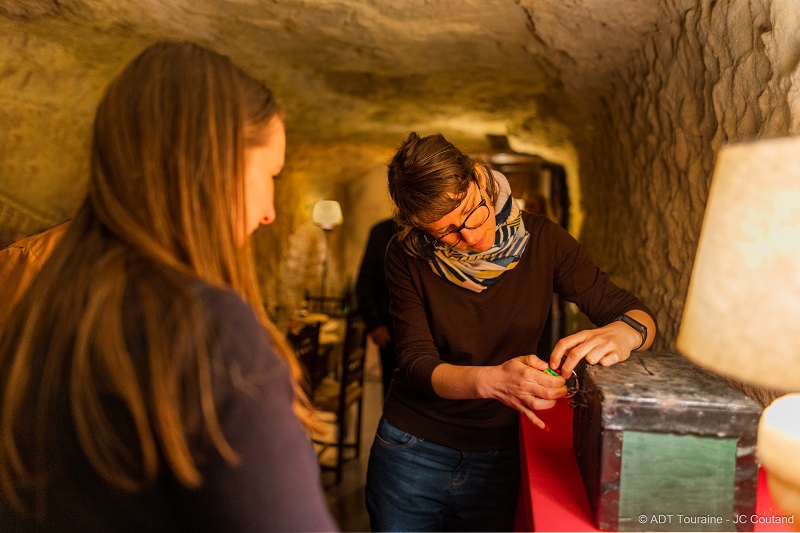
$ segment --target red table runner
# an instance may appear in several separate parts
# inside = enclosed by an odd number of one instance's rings
[[[592,532],[597,531],[572,447],[572,421],[573,413],[566,400],[559,400],[555,408],[545,411],[537,411],[538,416],[548,425],[548,432],[541,431],[522,415],[520,431],[522,480],[515,527],[515,531],[553,531]],[[770,519],[781,515],[775,508],[766,485],[765,473],[759,469],[755,523],[755,531],[787,531],[787,524],[771,523]]]

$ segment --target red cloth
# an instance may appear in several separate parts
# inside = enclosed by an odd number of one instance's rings
[[[522,415],[520,429],[522,479],[515,531],[552,531],[593,532],[597,530],[572,447],[572,411],[567,400],[560,400],[553,409],[536,413],[547,424],[549,431],[544,433]],[[766,484],[766,477],[763,470],[759,470],[757,495],[755,532],[787,531],[787,524],[762,523],[781,514],[775,509]]]
[[[547,424],[549,431],[544,432],[522,416],[520,429],[522,477],[520,502],[515,531],[569,531],[580,532],[599,531],[594,525],[591,510],[572,448],[572,411],[566,400],[560,400],[551,410],[537,411],[537,415]]]

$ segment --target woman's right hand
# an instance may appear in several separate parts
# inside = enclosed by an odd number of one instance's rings
[[[535,411],[549,409],[555,406],[555,401],[567,395],[567,388],[564,378],[560,376],[552,376],[544,372],[548,368],[548,364],[534,355],[516,357],[500,365],[483,367],[480,378],[479,395],[485,398],[494,398],[521,412],[535,425],[546,430],[546,424],[536,416]]]

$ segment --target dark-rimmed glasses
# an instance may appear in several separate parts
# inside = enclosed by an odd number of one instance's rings
[[[485,223],[491,213],[488,206],[479,183],[477,180],[473,180],[478,188],[479,194],[481,199],[480,203],[469,212],[460,226],[447,232],[434,240],[432,245],[437,246],[441,244],[445,244],[452,247],[458,245],[462,239],[460,231],[477,229]]]

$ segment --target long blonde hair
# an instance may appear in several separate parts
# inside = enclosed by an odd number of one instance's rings
[[[98,106],[94,122],[89,191],[63,238],[18,307],[0,343],[0,482],[9,500],[22,510],[31,497],[40,508],[47,480],[48,462],[59,453],[47,444],[52,441],[57,398],[66,398],[76,436],[90,464],[110,485],[133,492],[156,480],[159,467],[159,447],[169,468],[183,485],[196,488],[203,482],[191,447],[197,438],[207,439],[232,466],[239,458],[222,433],[212,393],[211,333],[204,326],[203,306],[186,282],[191,279],[234,290],[252,305],[292,374],[296,392],[296,412],[304,422],[310,419],[309,402],[297,384],[301,373],[290,347],[266,317],[255,276],[249,241],[245,238],[244,149],[269,142],[266,132],[272,120],[282,120],[281,108],[268,88],[236,67],[229,58],[191,43],[162,41],[145,49],[111,82]],[[134,301],[145,345],[145,361],[138,360],[126,343],[123,302]],[[106,412],[108,397],[121,404],[135,429],[135,443],[126,442]],[[18,446],[22,434],[34,436],[31,450]]]

